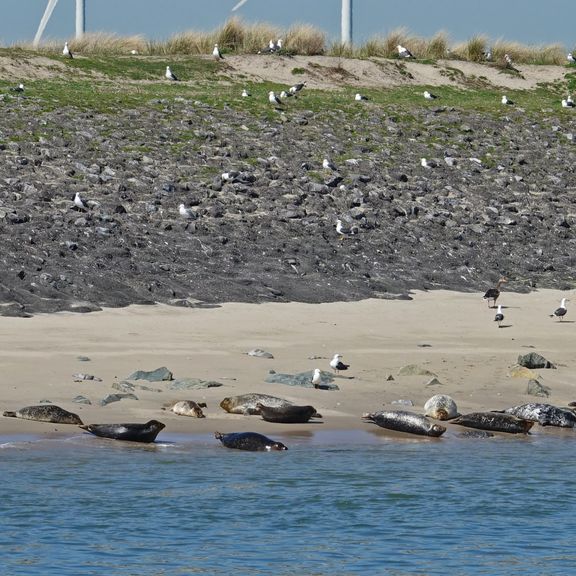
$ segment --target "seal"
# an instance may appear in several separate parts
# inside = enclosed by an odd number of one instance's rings
[[[206,403],[197,403],[193,401],[187,400],[183,400],[185,401],[180,401],[166,405],[161,409],[171,411],[178,415],[200,418],[206,418],[201,408],[205,408],[207,407]]]
[[[499,413],[511,414],[517,417],[536,422],[542,426],[550,426],[568,428],[573,428],[576,424],[576,415],[572,410],[556,407],[550,404],[540,403],[530,403],[509,408],[502,411],[493,411]]]
[[[308,406],[287,405],[279,407],[271,407],[258,403],[256,407],[263,419],[269,422],[282,423],[306,423],[312,418],[322,418],[322,417],[313,406],[306,405]]]
[[[381,427],[392,430],[414,434],[433,437],[439,437],[446,431],[445,427],[431,422],[425,416],[405,411],[397,410],[399,411],[392,410],[388,411],[381,411],[373,413],[365,413],[362,417],[365,421],[374,423]]]
[[[154,442],[159,432],[166,427],[164,424],[156,420],[151,420],[144,424],[139,423],[117,424],[92,424],[79,426],[83,429],[97,436],[111,439],[145,443],[149,443]]]
[[[455,401],[450,396],[438,394],[431,397],[424,405],[425,415],[441,421],[449,420],[458,416],[457,407]]]
[[[228,448],[250,451],[272,451],[289,450],[283,443],[272,440],[261,434],[252,432],[230,433],[224,434],[215,431],[215,438],[221,441],[224,446]]]
[[[527,434],[532,427],[534,422],[514,416],[510,414],[491,412],[476,412],[462,415],[450,422],[456,424],[472,428],[497,432],[501,432],[517,434]]]
[[[34,406],[28,406],[16,411],[4,411],[3,416],[53,423],[82,425],[83,423],[79,416],[56,405],[49,404]]]
[[[282,407],[294,404],[284,399],[264,394],[252,393],[235,396],[228,397],[221,401],[220,407],[229,413],[248,415],[256,415],[260,413],[257,404],[261,404],[268,407]]]

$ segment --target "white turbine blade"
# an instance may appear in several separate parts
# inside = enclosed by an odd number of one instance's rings
[[[37,47],[48,22],[56,5],[59,0],[49,0],[42,18],[39,25],[38,29],[33,41],[33,46]]]
[[[240,0],[232,9],[231,11],[235,11],[243,6],[247,1],[248,0]]]

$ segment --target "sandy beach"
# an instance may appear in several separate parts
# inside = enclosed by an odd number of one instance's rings
[[[559,406],[574,400],[572,366],[574,324],[569,312],[563,322],[549,316],[568,292],[546,290],[525,294],[504,293],[499,301],[504,307],[505,319],[500,329],[494,321],[495,310],[489,309],[479,293],[415,292],[412,300],[373,300],[313,305],[296,303],[255,305],[231,303],[212,309],[188,309],[164,306],[135,306],[87,314],[62,313],[36,316],[29,319],[2,318],[1,364],[4,381],[1,410],[13,410],[47,400],[78,414],[85,423],[142,422],[154,418],[166,423],[165,433],[207,433],[215,431],[258,431],[272,434],[290,431],[374,428],[361,420],[361,413],[394,407],[394,400],[412,400],[414,412],[421,412],[425,401],[436,393],[452,395],[460,412],[503,408],[532,401],[546,401]],[[322,422],[299,425],[271,424],[256,416],[231,415],[218,406],[224,397],[256,391],[285,398],[299,404],[312,404],[323,416]],[[198,378],[222,382],[222,387],[188,391],[167,390],[166,383],[138,382],[163,391],[136,390],[137,400],[127,399],[102,407],[98,401],[115,391],[111,386],[136,370],[151,370],[165,365],[178,378]],[[269,370],[292,374],[318,368],[329,371],[328,361],[338,351],[351,368],[334,380],[341,390],[332,391],[265,383]],[[540,381],[552,390],[548,400],[526,395],[527,379],[509,375],[518,355],[532,351],[538,352],[558,366],[556,370],[538,370]],[[77,427],[2,417],[0,421],[0,434],[76,434]],[[205,420],[179,416],[161,409],[166,402],[186,399],[207,403]],[[400,376],[399,369],[408,364],[416,364],[435,373],[440,384],[429,385],[430,376]],[[256,347],[273,353],[274,359],[255,358],[245,354]],[[90,373],[103,380],[74,382],[74,373]],[[92,405],[77,404],[71,400],[79,394],[91,399]]]

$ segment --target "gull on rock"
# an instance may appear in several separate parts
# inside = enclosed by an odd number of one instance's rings
[[[323,169],[328,170],[336,171],[338,169],[337,168],[334,163],[330,160],[326,158],[325,158],[322,163],[322,165]]]
[[[499,328],[501,327],[501,323],[504,319],[504,315],[502,311],[502,305],[498,305],[498,307],[497,312],[495,316],[494,321],[498,322],[498,326]]]
[[[422,158],[420,163],[422,167],[430,169],[432,168],[436,168],[437,167],[437,163],[435,161],[431,160],[427,160],[426,158]]]
[[[551,317],[558,317],[561,322],[563,318],[566,315],[567,311],[566,302],[569,300],[566,298],[562,298],[560,305],[550,316]]]
[[[397,49],[399,57],[404,58],[414,58],[413,54],[406,48],[401,45],[397,45]]]
[[[194,219],[195,215],[193,211],[192,211],[188,208],[182,203],[180,204],[179,205],[179,213],[182,218],[187,219]]]
[[[100,205],[98,202],[84,199],[81,197],[79,192],[76,192],[73,201],[76,208],[83,211],[87,211],[91,208],[93,208]]]
[[[344,371],[348,369],[350,365],[347,365],[342,362],[341,361],[342,355],[336,353],[330,362],[330,367],[337,373],[340,371]]]
[[[179,81],[178,77],[171,71],[170,66],[166,66],[165,76],[168,80],[173,81]]]
[[[358,230],[356,227],[353,227],[343,223],[341,219],[336,219],[336,231],[340,236],[340,240],[343,240],[346,236],[350,236],[356,234]]]
[[[437,96],[426,90],[423,94],[425,99],[429,100],[433,100],[437,99]]]
[[[62,52],[63,55],[71,59],[73,58],[73,54],[69,47],[68,42],[65,42]]]

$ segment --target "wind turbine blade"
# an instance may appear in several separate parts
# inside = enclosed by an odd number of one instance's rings
[[[37,47],[48,22],[56,5],[59,0],[49,0],[44,13],[33,41],[33,46]]]
[[[240,0],[232,9],[231,11],[235,11],[243,6],[247,1],[248,0]]]

